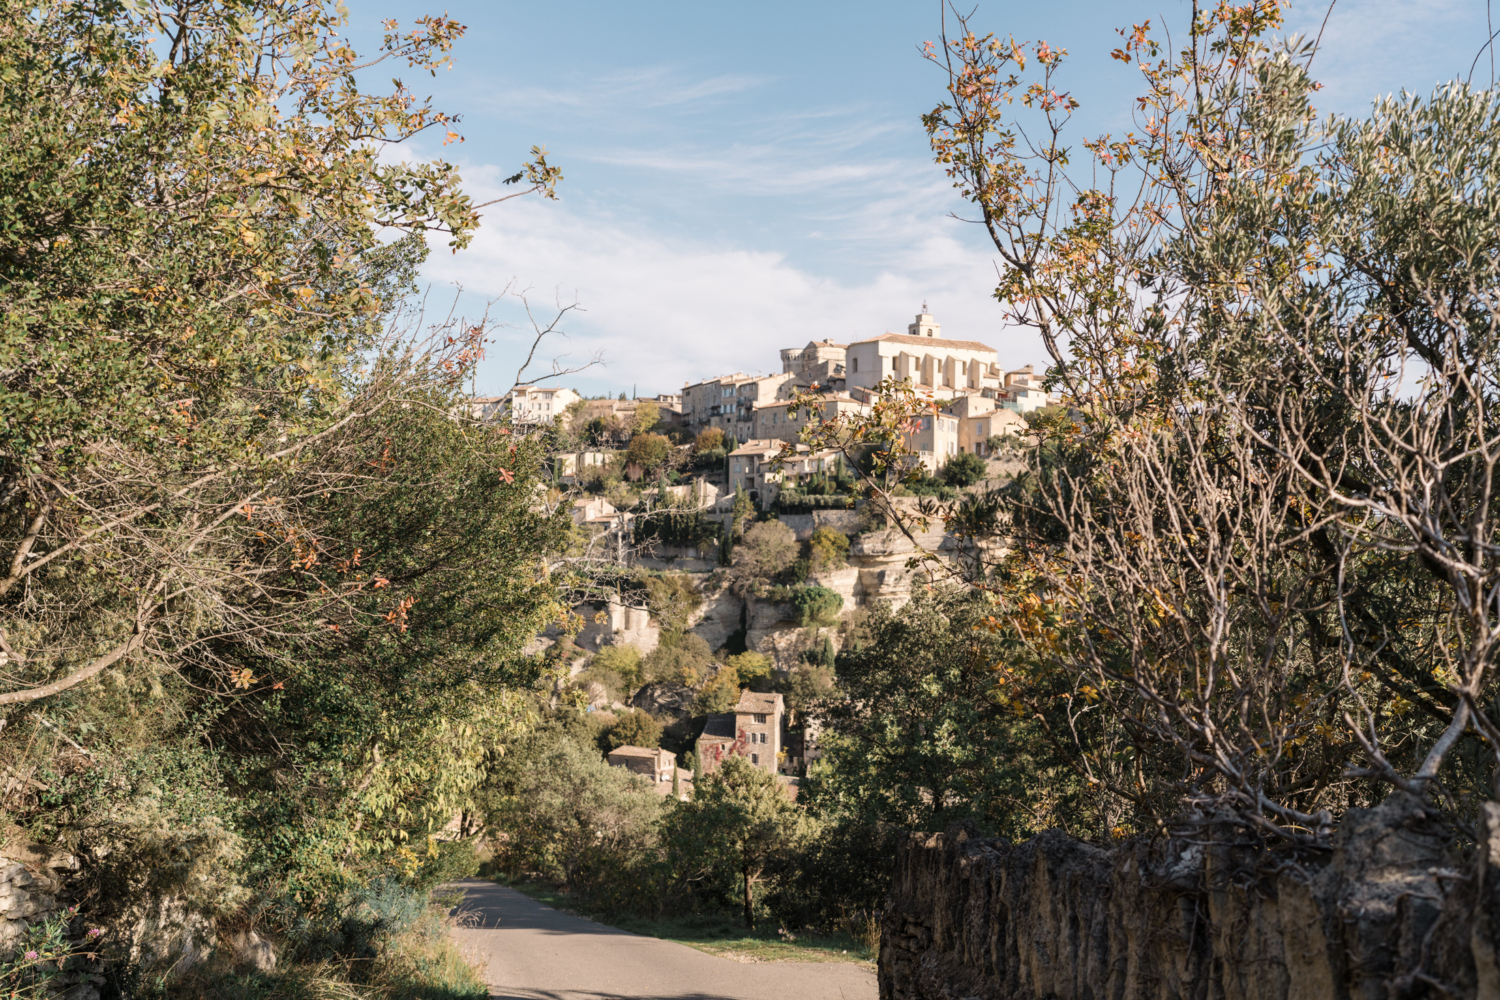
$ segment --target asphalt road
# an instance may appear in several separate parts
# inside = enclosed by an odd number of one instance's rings
[[[486,964],[486,980],[494,1000],[806,1000],[875,1000],[877,989],[874,973],[849,963],[741,963],[707,954],[683,945],[628,933],[551,909],[514,890],[485,881],[467,880],[456,884],[465,891],[467,916],[453,932],[466,956]]]

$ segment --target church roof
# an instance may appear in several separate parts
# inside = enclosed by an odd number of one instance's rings
[[[890,333],[885,333],[880,336],[857,342],[849,346],[881,341],[895,343],[931,346],[937,344],[960,349],[998,353],[994,347],[977,341],[957,340],[940,337],[923,337]]]

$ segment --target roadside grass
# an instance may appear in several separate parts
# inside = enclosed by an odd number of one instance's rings
[[[433,908],[410,929],[392,938],[374,961],[285,963],[273,973],[238,970],[211,963],[161,980],[146,976],[128,986],[124,993],[139,1000],[347,1000],[488,1000],[490,994],[477,971],[465,958],[448,933],[448,922],[443,914],[452,901],[446,901]]]
[[[740,919],[728,914],[702,914],[654,920],[628,915],[608,915],[587,911],[554,884],[528,879],[514,879],[496,875],[490,878],[551,907],[629,932],[679,943],[713,955],[741,962],[843,962],[872,967],[876,958],[875,936],[868,932],[861,937],[845,932],[818,934],[808,932],[784,933],[778,928],[763,924],[754,931],[747,930]]]

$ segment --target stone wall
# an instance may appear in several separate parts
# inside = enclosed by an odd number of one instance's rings
[[[1052,831],[1017,846],[951,829],[947,834],[913,835],[898,849],[893,887],[883,917],[878,973],[881,1000],[1174,1000],[1386,1000],[1401,997],[1497,998],[1500,994],[1500,804],[1486,803],[1482,847],[1461,852],[1416,799],[1399,793],[1377,808],[1349,812],[1327,851],[1294,855],[1215,842],[1132,844],[1105,851]]]

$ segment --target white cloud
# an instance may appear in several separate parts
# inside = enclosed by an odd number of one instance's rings
[[[1298,3],[1287,19],[1287,35],[1300,34],[1310,40],[1323,32],[1312,74],[1326,86],[1317,103],[1324,110],[1354,115],[1366,115],[1375,97],[1400,92],[1405,88],[1424,97],[1436,83],[1465,77],[1487,34],[1483,0],[1337,0],[1330,13],[1327,2]],[[1488,58],[1483,58],[1473,72],[1475,85],[1489,85]]]
[[[1044,352],[1031,332],[1002,328],[1000,307],[988,296],[995,279],[989,254],[965,242],[956,222],[942,222],[904,233],[901,258],[864,281],[843,281],[794,265],[781,253],[671,239],[640,224],[620,223],[576,214],[568,205],[515,201],[490,217],[470,248],[454,256],[436,249],[425,273],[436,283],[458,283],[470,294],[489,298],[501,295],[512,280],[531,289],[532,302],[547,308],[556,293],[569,302],[575,294],[585,310],[566,325],[571,338],[553,348],[578,360],[602,349],[608,369],[570,380],[586,391],[637,386],[642,394],[679,390],[684,383],[731,371],[779,371],[779,349],[826,337],[845,342],[903,329],[925,299],[949,336],[987,341],[1000,351],[1003,365],[1045,364]],[[503,391],[510,384],[526,338],[520,329],[494,345],[479,375],[480,391]],[[514,325],[525,325],[514,303],[495,311]]]

